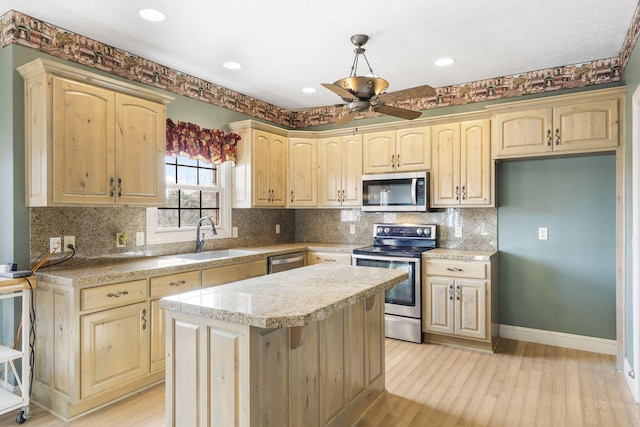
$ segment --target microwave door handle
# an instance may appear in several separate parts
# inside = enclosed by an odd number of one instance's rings
[[[417,183],[418,179],[417,178],[413,178],[412,181],[411,190],[412,188],[411,194],[412,192],[412,205],[414,205],[414,207],[417,203]]]

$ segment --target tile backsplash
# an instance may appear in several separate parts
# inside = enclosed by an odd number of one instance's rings
[[[233,247],[262,246],[283,243],[300,242],[360,244],[371,245],[373,223],[421,223],[438,225],[438,246],[448,248],[487,250],[497,250],[497,210],[493,208],[451,208],[428,213],[375,213],[363,212],[359,209],[233,209],[233,226],[238,227],[238,237],[208,240],[202,250],[208,250]],[[195,240],[185,242],[136,246],[134,235],[140,231],[146,232],[146,209],[121,207],[77,208],[47,208],[31,208],[31,264],[35,265],[49,252],[49,237],[76,236],[77,257],[66,265],[83,261],[109,258],[166,255],[193,251]],[[126,232],[131,237],[124,248],[116,247],[116,233]],[[455,238],[455,227],[462,227],[462,237]],[[66,254],[56,254],[51,260],[63,258]],[[275,233],[275,224],[280,224],[280,234]],[[351,225],[356,233],[351,234]]]

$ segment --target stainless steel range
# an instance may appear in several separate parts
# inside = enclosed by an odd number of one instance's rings
[[[352,252],[353,265],[363,266],[400,269],[408,273],[409,278],[387,291],[385,297],[385,325],[387,337],[420,343],[422,339],[422,332],[421,281],[422,275],[421,258],[423,252],[436,248],[436,225],[382,224],[374,224],[373,234],[374,238],[373,246],[357,249]]]

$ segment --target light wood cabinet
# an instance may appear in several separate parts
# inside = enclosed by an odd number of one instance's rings
[[[422,294],[423,304],[423,328],[427,341],[454,344],[493,351],[498,339],[498,321],[496,261],[488,262],[468,261],[428,260],[425,264]]]
[[[318,202],[317,195],[318,186],[317,181],[317,141],[312,138],[289,138],[289,167],[288,171],[289,181],[289,194],[288,207],[316,207]]]
[[[431,135],[429,127],[417,127],[408,129],[383,131],[364,134],[363,147],[363,174],[414,171],[423,171],[431,169]]]
[[[285,137],[258,130],[254,132],[253,160],[254,162],[253,186],[254,206],[259,207],[284,207],[286,204],[285,194],[286,190],[286,167],[287,141]]]
[[[490,154],[491,145],[489,120],[484,119],[471,121],[450,123],[432,126],[433,152],[432,157],[431,192],[431,207],[468,206],[493,206],[494,167]]]
[[[307,265],[320,264],[320,263],[339,264],[351,265],[352,259],[352,254],[350,253],[331,252],[317,251],[309,251],[307,254]]]
[[[38,59],[20,67],[19,71],[25,80],[26,148],[26,206],[98,206],[122,204],[140,206],[158,206],[164,203],[165,192],[164,169],[166,104],[171,98],[140,87],[121,82],[43,59]]]
[[[264,260],[250,262],[208,269],[202,271],[202,286],[205,287],[218,285],[260,276],[267,274],[267,262]]]
[[[614,89],[585,94],[571,95],[517,103],[510,103],[509,105],[488,107],[493,111],[492,121],[493,157],[497,159],[609,150],[615,149],[619,143],[619,112],[622,94],[619,89]]]
[[[362,149],[362,135],[356,135],[352,136],[341,136],[319,139],[318,144],[318,188],[319,206],[325,207],[348,206],[361,206]]]

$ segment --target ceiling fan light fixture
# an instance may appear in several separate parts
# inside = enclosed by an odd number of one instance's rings
[[[142,9],[138,12],[140,17],[141,17],[145,20],[152,22],[161,22],[165,20],[166,18],[165,14],[158,10],[154,9],[146,8],[147,9]]]
[[[232,61],[227,61],[222,64],[223,67],[230,70],[237,70],[243,67],[242,66],[240,63]]]
[[[444,57],[435,61],[435,65],[440,66],[447,66],[451,65],[456,61],[452,58]]]

